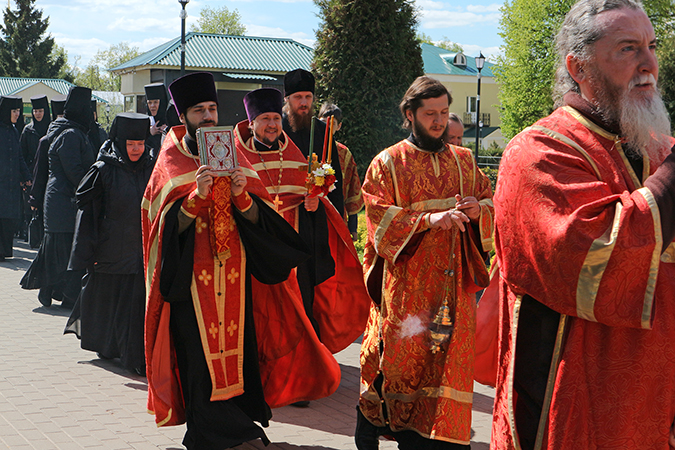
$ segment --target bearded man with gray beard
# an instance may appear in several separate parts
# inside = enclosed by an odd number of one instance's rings
[[[571,8],[557,37],[558,62],[555,90],[558,109],[515,137],[504,152],[495,199],[496,252],[500,269],[500,305],[499,360],[491,449],[666,449],[675,447],[672,424],[675,417],[675,261],[675,155],[668,116],[657,89],[658,65],[654,30],[640,2],[633,0],[581,0]]]

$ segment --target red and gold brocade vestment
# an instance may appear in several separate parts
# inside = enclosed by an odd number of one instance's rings
[[[675,294],[675,247],[670,243],[664,253],[659,208],[651,191],[643,184],[659,165],[644,157],[642,174],[634,172],[619,137],[598,126],[574,108],[564,106],[520,133],[509,144],[502,159],[496,196],[496,250],[500,266],[500,306],[499,363],[491,449],[520,449],[518,431],[529,425],[518,421],[515,413],[522,400],[516,391],[523,383],[515,368],[529,348],[538,348],[539,342],[516,340],[521,334],[540,325],[522,320],[532,299],[559,315],[548,374],[539,427],[534,430],[541,449],[640,449],[669,450],[668,435],[675,416]]]
[[[363,283],[362,268],[348,230],[339,214],[327,198],[320,198],[326,212],[328,227],[330,251],[335,263],[335,275],[315,287],[315,296],[313,312],[320,330],[321,342],[333,353],[337,353],[346,347],[362,334],[368,315],[369,300]],[[264,184],[271,199],[270,206],[275,208],[282,217],[298,231],[300,216],[298,209],[304,207],[304,198],[307,191],[305,183],[307,172],[307,161],[297,147],[283,131],[279,143],[279,150],[260,152],[256,150],[247,120],[238,124],[235,129],[235,139],[238,152],[244,155],[250,162],[260,180]],[[293,280],[292,274],[287,284],[289,289],[295,291],[300,296],[297,280]]]
[[[406,139],[380,153],[371,164],[363,187],[368,233],[364,262],[368,289],[373,301],[361,352],[361,390],[359,406],[367,419],[377,426],[389,425],[393,431],[413,430],[425,437],[463,444],[470,442],[476,305],[474,293],[489,282],[483,257],[492,247],[493,212],[489,179],[478,170],[468,149],[449,145],[438,154],[421,150]],[[455,194],[476,197],[480,205],[480,218],[462,234],[456,226],[449,230],[430,229],[425,219],[426,214],[450,209],[456,205]],[[439,353],[432,353],[428,328],[446,295],[455,320],[454,334]],[[373,382],[382,374],[382,399],[377,393]]]
[[[363,197],[361,191],[361,184],[356,163],[350,150],[342,143],[336,141],[337,151],[340,161],[340,166],[343,172],[343,194],[345,207],[344,212],[345,221],[349,216],[358,214],[364,206]]]

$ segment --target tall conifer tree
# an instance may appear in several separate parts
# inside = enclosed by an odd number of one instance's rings
[[[67,62],[62,54],[52,54],[54,39],[49,35],[45,36],[49,23],[48,17],[42,20],[42,11],[34,8],[35,0],[15,0],[16,10],[8,8],[4,10],[4,25],[0,26],[0,75],[12,77],[25,77],[56,78],[59,74],[60,70]]]
[[[331,100],[341,108],[344,115],[343,130],[337,138],[351,149],[362,175],[375,154],[408,135],[401,127],[402,121],[398,106],[405,91],[416,77],[423,74],[423,65],[419,43],[416,38],[417,14],[411,0],[314,0],[320,10],[321,23],[317,35],[317,43],[314,58],[314,70],[317,76],[317,100]]]

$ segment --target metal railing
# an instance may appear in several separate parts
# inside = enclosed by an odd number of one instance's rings
[[[498,169],[501,161],[501,157],[497,156],[485,156],[479,155],[477,163],[479,167],[488,167],[494,169]]]
[[[463,122],[465,126],[472,125],[476,124],[476,112],[465,112],[463,115]],[[491,121],[490,117],[490,113],[481,113],[480,118],[482,122],[482,127],[490,127]]]

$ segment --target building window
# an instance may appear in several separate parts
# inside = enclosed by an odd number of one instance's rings
[[[133,95],[128,95],[130,96],[125,96],[124,103],[124,111],[127,112],[135,112],[134,108],[135,104],[135,96]]]
[[[467,63],[467,61],[466,57],[463,53],[459,52],[455,56],[453,60],[453,64],[458,67],[466,67]]]
[[[143,114],[149,114],[149,111],[147,107],[146,96],[144,95],[139,95],[137,96],[136,97],[136,108],[135,112],[137,112]]]
[[[477,112],[476,111],[476,102],[477,98],[475,96],[471,97],[467,97],[467,107],[466,112],[473,113]]]

